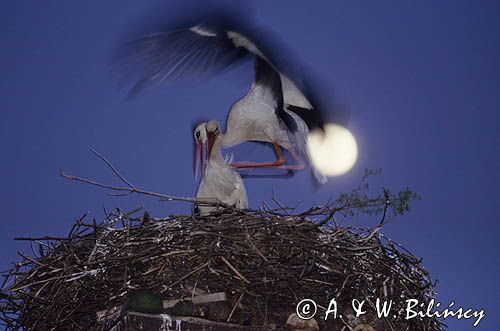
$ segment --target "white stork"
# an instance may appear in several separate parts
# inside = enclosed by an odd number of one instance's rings
[[[248,141],[258,141],[272,143],[277,159],[271,162],[241,162],[230,164],[236,168],[274,167],[291,170],[299,170],[305,167],[303,159],[310,160],[307,144],[307,137],[310,130],[323,129],[323,119],[317,105],[313,104],[315,100],[303,77],[293,79],[286,69],[280,69],[278,61],[270,59],[269,55],[264,55],[263,46],[258,46],[258,40],[240,32],[237,26],[231,27],[215,24],[207,25],[199,24],[191,27],[153,34],[145,37],[131,44],[125,59],[129,65],[138,70],[138,78],[131,90],[132,95],[148,87],[164,81],[171,81],[197,75],[205,76],[214,74],[244,59],[253,59],[255,64],[254,81],[248,93],[241,99],[234,103],[228,115],[226,131],[222,138],[222,147],[229,147]],[[280,146],[289,151],[296,164],[286,164]],[[326,177],[314,168],[316,177],[320,183],[326,182]],[[297,84],[302,84],[300,90]]]
[[[219,125],[217,121],[209,121],[209,122],[198,125],[194,132],[195,141],[197,145],[196,166],[196,173],[198,168],[198,163],[200,159],[203,161],[203,151],[206,144],[207,146],[207,159],[206,166],[202,166],[202,179],[199,185],[196,198],[205,199],[214,199],[228,205],[234,206],[240,209],[244,209],[248,207],[248,202],[245,187],[241,177],[223,158],[220,151],[222,142]],[[207,214],[216,209],[216,207],[200,205],[198,208],[202,216]]]

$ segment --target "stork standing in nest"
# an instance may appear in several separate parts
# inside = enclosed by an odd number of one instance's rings
[[[248,207],[247,195],[243,181],[241,177],[222,156],[220,151],[222,143],[222,139],[218,122],[214,121],[199,124],[194,131],[194,136],[196,144],[196,162],[195,170],[198,174],[198,165],[201,159],[202,167],[201,166],[202,178],[197,193],[196,198],[200,199],[213,200],[241,209],[244,209]],[[207,215],[217,207],[206,205],[200,205],[194,208],[198,210],[201,216]],[[207,162],[204,161],[203,152],[207,145]]]
[[[230,147],[246,141],[257,141],[271,143],[276,155],[276,160],[268,162],[238,162],[230,164],[236,168],[278,168],[290,170],[299,170],[305,167],[304,159],[310,162],[310,155],[307,145],[308,133],[313,130],[323,131],[324,122],[318,99],[303,75],[293,77],[276,58],[270,59],[271,50],[264,51],[260,37],[267,37],[262,34],[249,37],[250,31],[246,34],[239,31],[244,28],[235,22],[229,23],[226,17],[209,24],[203,24],[152,34],[130,44],[126,52],[125,63],[130,68],[138,70],[138,77],[131,90],[131,94],[135,94],[149,87],[164,81],[172,81],[195,76],[213,75],[245,59],[253,59],[255,69],[254,80],[250,89],[244,97],[233,104],[228,116],[226,131],[221,140],[221,146]],[[320,183],[326,182],[326,177],[312,165],[315,176]],[[294,164],[287,164],[281,147],[287,150],[294,159]],[[276,43],[272,48],[281,48]]]

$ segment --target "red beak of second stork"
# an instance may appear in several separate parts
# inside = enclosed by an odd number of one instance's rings
[[[218,131],[214,132],[207,132],[208,148],[207,155],[207,159],[210,159],[214,143],[218,135]]]
[[[205,152],[205,144],[200,140],[202,139],[198,139],[197,141],[196,139],[196,145],[194,158],[195,160],[195,180],[199,179],[198,178],[198,171],[200,162],[201,160],[201,175],[203,179],[203,177],[205,173],[206,164],[204,152]]]

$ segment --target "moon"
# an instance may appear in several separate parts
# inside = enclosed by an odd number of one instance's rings
[[[308,136],[308,148],[312,162],[316,169],[327,176],[338,176],[346,173],[353,167],[357,159],[358,151],[356,140],[351,132],[342,126],[331,123],[326,124],[324,133],[318,130],[312,131]]]

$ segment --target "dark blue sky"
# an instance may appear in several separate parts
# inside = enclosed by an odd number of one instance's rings
[[[353,188],[366,168],[384,168],[383,174],[372,183],[396,189],[411,187],[424,198],[415,205],[411,214],[386,227],[385,233],[424,258],[424,264],[438,280],[438,300],[446,305],[453,300],[460,306],[486,310],[486,317],[476,329],[493,330],[500,322],[498,314],[500,265],[499,253],[500,175],[500,6],[494,1],[312,1],[248,1],[258,23],[271,29],[288,43],[296,55],[335,86],[336,95],[352,109],[349,128],[358,139],[360,158],[354,169],[347,175],[332,179],[317,191],[311,186],[309,173],[303,172],[288,180],[248,180],[246,184],[251,207],[257,207],[271,198],[273,189],[282,201],[291,205],[303,200],[305,206],[326,201],[328,197]],[[0,145],[2,153],[0,199],[1,210],[0,267],[5,270],[16,258],[16,250],[30,248],[14,241],[12,237],[67,234],[74,219],[87,212],[91,217],[102,218],[102,208],[131,208],[143,204],[156,216],[188,210],[188,205],[163,203],[139,197],[109,198],[102,190],[65,181],[58,176],[59,167],[75,174],[117,182],[106,168],[87,151],[90,146],[107,155],[133,183],[147,189],[177,195],[193,195],[196,189],[192,172],[192,121],[202,118],[215,118],[222,122],[232,102],[243,95],[251,80],[245,66],[202,84],[158,89],[128,102],[110,72],[110,59],[119,42],[137,27],[147,27],[149,15],[163,9],[166,22],[176,17],[182,1],[32,1],[3,1],[1,5],[0,98]],[[450,330],[471,330],[472,321],[449,319]],[[246,148],[256,159],[263,147],[259,146]]]

